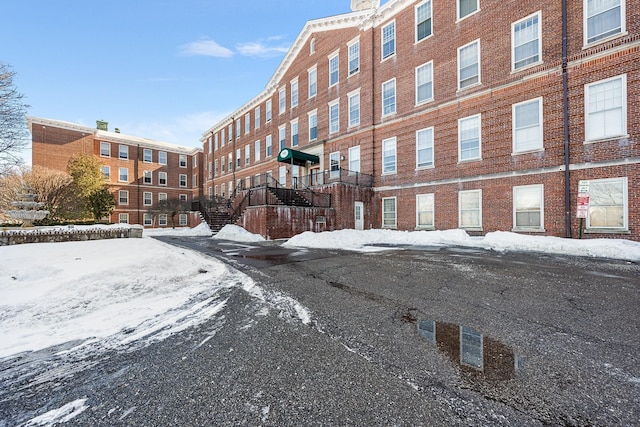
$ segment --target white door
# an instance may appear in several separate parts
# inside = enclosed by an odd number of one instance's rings
[[[363,230],[364,228],[363,207],[363,202],[355,202],[354,209],[355,229],[358,230]]]

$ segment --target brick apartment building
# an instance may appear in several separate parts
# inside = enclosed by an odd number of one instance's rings
[[[472,235],[499,230],[577,238],[581,221],[586,237],[622,237],[640,241],[640,2],[625,0],[542,0],[534,2],[486,0],[390,0],[381,6],[374,1],[352,1],[350,13],[308,21],[263,91],[202,134],[204,157],[204,195],[212,201],[208,211],[220,210],[220,200],[230,200],[231,220],[270,238],[286,237],[305,230],[386,228],[404,230],[466,229]],[[578,219],[578,200],[582,206]]]
[[[102,171],[116,201],[116,208],[109,219],[113,223],[141,224],[147,227],[171,227],[171,219],[167,214],[155,209],[159,201],[165,199],[177,199],[185,201],[190,210],[190,203],[201,196],[202,180],[201,170],[202,153],[199,148],[183,147],[122,134],[117,129],[113,132],[108,131],[108,123],[97,121],[97,129],[62,121],[30,117],[27,120],[32,136],[32,164],[59,170],[66,171],[69,159],[78,152],[97,157],[102,164]],[[180,213],[175,219],[177,225],[193,227],[201,222],[200,212],[188,211]]]

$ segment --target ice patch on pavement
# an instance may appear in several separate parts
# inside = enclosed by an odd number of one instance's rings
[[[57,424],[68,422],[80,414],[88,408],[85,404],[88,399],[79,399],[69,403],[59,408],[47,412],[28,421],[25,425],[26,427],[35,426],[53,426]]]

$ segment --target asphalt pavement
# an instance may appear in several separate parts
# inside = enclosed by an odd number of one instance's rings
[[[101,426],[436,426],[640,425],[640,265],[635,263],[543,254],[504,253],[460,248],[393,248],[373,253],[283,248],[278,242],[244,244],[197,237],[161,237],[165,242],[199,251],[219,259],[253,278],[262,292],[260,299],[238,286],[225,290],[226,306],[221,316],[146,347],[98,355],[62,379],[53,374],[62,361],[52,359],[50,381],[46,375],[20,381],[12,374],[10,389],[0,393],[0,427],[18,425],[49,408],[57,408],[75,399],[87,399],[87,409],[64,425]],[[310,322],[304,323],[292,304],[293,299],[309,310]],[[0,366],[2,372],[16,372],[17,366]]]

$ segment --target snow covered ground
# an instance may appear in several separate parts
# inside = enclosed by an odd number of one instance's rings
[[[212,236],[210,229],[203,224],[193,229],[171,229],[145,230],[143,239],[119,239],[78,242],[29,244],[0,247],[0,361],[7,362],[18,355],[57,347],[59,352],[103,351],[110,349],[129,349],[163,339],[177,332],[219,316],[225,305],[224,289],[237,287],[274,307],[286,310],[305,324],[312,321],[308,310],[287,296],[270,293],[259,287],[247,276],[210,257],[166,244],[147,237],[157,235]],[[282,244],[291,247],[326,248],[365,251],[378,251],[388,249],[388,245],[411,246],[455,245],[502,251],[530,251],[640,261],[640,243],[617,239],[567,239],[500,232],[489,233],[483,237],[471,237],[461,230],[404,232],[388,230],[342,230],[322,233],[304,232]],[[31,425],[50,425],[68,420],[86,409],[84,400],[31,420]],[[259,242],[265,239],[236,226],[227,226],[213,238],[246,242]]]

